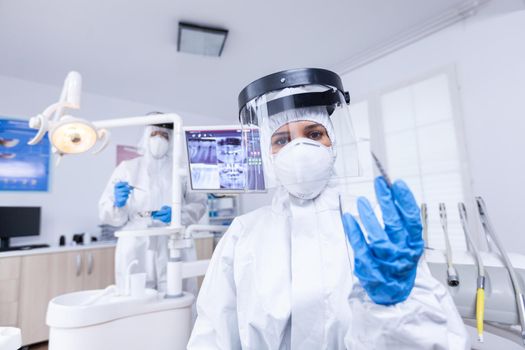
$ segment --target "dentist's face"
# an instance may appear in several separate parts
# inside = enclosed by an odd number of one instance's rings
[[[330,148],[332,144],[325,127],[321,124],[310,121],[296,121],[284,125],[275,131],[271,138],[271,153],[274,154],[278,153],[283,147],[295,138],[307,138],[318,142]]]
[[[150,137],[160,136],[169,141],[169,133],[165,131],[157,130],[155,130],[151,132]]]

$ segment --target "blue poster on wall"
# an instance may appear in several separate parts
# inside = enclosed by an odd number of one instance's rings
[[[27,121],[0,117],[0,191],[48,191],[50,148],[49,138],[45,137],[36,145],[30,146],[26,143],[36,134],[37,130],[29,128]]]

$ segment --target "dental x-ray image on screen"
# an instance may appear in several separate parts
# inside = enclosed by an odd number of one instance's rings
[[[197,190],[234,192],[253,191],[265,191],[264,181],[258,133],[252,132],[243,134],[241,128],[221,129],[212,129],[208,128],[204,130],[186,130],[186,137],[192,189]]]

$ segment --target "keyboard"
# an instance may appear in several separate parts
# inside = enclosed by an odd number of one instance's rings
[[[32,244],[30,245],[17,246],[13,246],[6,248],[0,248],[0,252],[10,251],[23,250],[28,250],[40,248],[46,248],[51,247],[47,244]]]

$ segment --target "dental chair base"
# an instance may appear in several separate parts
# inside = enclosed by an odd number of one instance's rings
[[[152,349],[159,350],[180,350],[185,349],[191,332],[192,318],[191,309],[194,299],[193,295],[186,293],[178,298],[164,298],[153,290],[148,290],[145,296],[141,298],[109,296],[98,299],[96,303],[85,305],[86,300],[93,300],[93,296],[104,291],[97,290],[72,293],[60,296],[52,300],[49,305],[47,317],[47,323],[50,328],[49,345],[49,350],[113,350],[117,349],[136,350]]]

